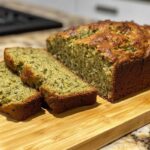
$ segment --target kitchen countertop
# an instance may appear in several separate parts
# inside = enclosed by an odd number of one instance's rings
[[[100,149],[101,150],[150,150],[150,124],[147,125],[129,134],[110,144]],[[0,39],[0,56],[3,56],[3,51],[5,47],[19,46],[34,47],[45,47],[45,39],[53,32],[55,32],[59,30],[59,29],[55,30],[48,30],[35,32],[31,32],[29,33],[16,35],[6,36],[1,36]],[[91,22],[91,19],[90,21],[86,19],[76,17],[65,14],[62,13],[55,10],[42,8],[39,9],[39,7],[33,6],[32,9],[28,9],[32,7],[30,7],[27,5],[22,5],[21,3],[13,1],[9,2],[6,0],[4,1],[0,1],[0,4],[9,7],[17,9],[17,10],[26,11],[33,14],[35,13],[39,15],[44,16],[48,18],[53,18],[60,21],[64,23],[64,28],[74,25],[76,25],[84,23]]]

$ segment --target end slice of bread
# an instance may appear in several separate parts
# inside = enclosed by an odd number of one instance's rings
[[[22,121],[35,114],[41,110],[41,95],[38,93],[37,93],[32,96],[24,100],[22,101],[24,102],[11,102],[7,104],[2,104],[0,107],[0,111],[7,114],[13,118],[14,119],[20,121]]]
[[[27,118],[41,110],[41,101],[42,97],[40,93],[35,90],[24,85],[19,77],[13,73],[6,67],[4,62],[0,62],[0,103],[0,111],[7,114],[13,118],[14,119],[19,121],[27,119]]]

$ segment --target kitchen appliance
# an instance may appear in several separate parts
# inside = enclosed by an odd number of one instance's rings
[[[33,15],[22,12],[8,8],[7,8],[0,6],[0,35],[16,34],[26,32],[42,30],[47,29],[59,28],[63,26],[62,23],[54,20],[48,19]]]

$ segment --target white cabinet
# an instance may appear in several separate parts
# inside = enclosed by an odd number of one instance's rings
[[[122,20],[127,20],[131,21],[132,20],[138,23],[143,24],[150,24],[150,2],[144,2],[125,0],[19,0],[21,1],[39,5],[44,6],[50,7],[63,11],[67,13],[73,14],[92,19],[99,20],[109,19],[114,20],[119,20],[124,21]]]
[[[134,1],[120,0],[77,0],[77,14],[94,19],[99,20],[108,19],[125,21],[127,20],[131,21],[132,20],[141,24],[150,24],[150,3]]]

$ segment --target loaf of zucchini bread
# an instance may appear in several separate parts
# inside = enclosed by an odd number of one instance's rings
[[[89,83],[97,88],[99,95],[113,102],[113,101],[118,100],[128,95],[136,92],[145,88],[150,87],[150,53],[148,47],[148,39],[145,29],[137,24],[132,22],[117,22],[106,20],[108,21],[102,21],[95,23],[73,27],[67,30],[56,33],[50,36],[47,40],[47,46],[48,50],[51,54],[83,79]]]
[[[0,62],[0,111],[5,113],[17,120],[24,120],[33,114],[34,114],[40,110],[41,108],[41,97],[40,93],[35,90],[24,85],[19,77],[10,71],[6,66],[4,62]]]
[[[97,92],[95,88],[91,87],[86,83],[80,79],[74,74],[61,64],[55,59],[46,51],[42,49],[30,48],[21,48],[17,47],[19,48],[11,48],[5,49],[4,56],[7,66],[15,72],[17,72],[21,77],[22,81],[32,87],[34,87],[40,91],[44,97],[48,105],[54,113],[60,113],[64,111],[75,107],[94,104],[96,102],[96,98]]]

